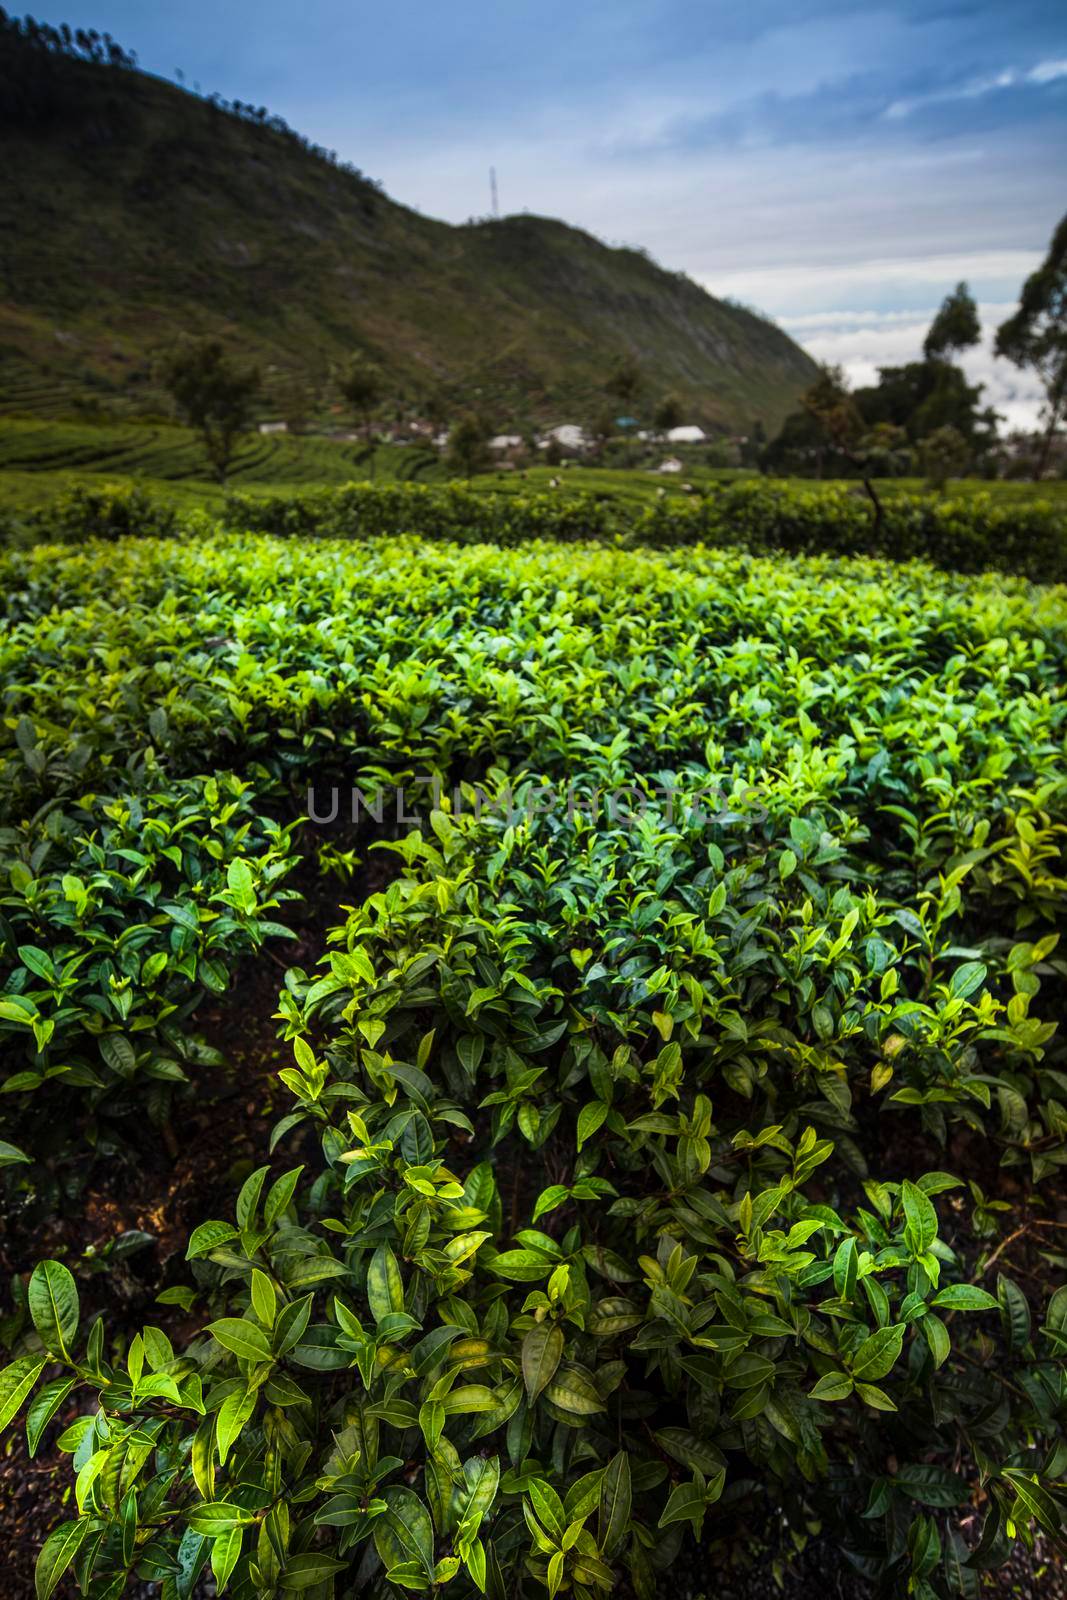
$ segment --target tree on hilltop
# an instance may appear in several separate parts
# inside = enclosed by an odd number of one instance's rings
[[[293,372],[284,374],[276,386],[276,393],[280,414],[291,434],[299,435],[306,431],[310,414],[315,404],[315,395],[311,385],[303,375]]]
[[[597,458],[601,457],[606,446],[616,433],[616,422],[610,411],[602,408],[593,415],[587,423],[584,430],[591,444],[593,451]],[[564,457],[561,449],[560,460]]]

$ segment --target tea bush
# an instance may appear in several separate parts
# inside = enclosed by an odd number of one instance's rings
[[[171,1088],[208,1057],[183,1027],[205,992],[225,992],[235,960],[288,930],[269,916],[287,893],[279,884],[293,864],[289,830],[254,812],[247,783],[225,774],[218,779],[179,779],[154,790],[105,798],[90,796],[63,807],[43,808],[20,829],[0,830],[8,887],[0,896],[0,955],[6,974],[0,1006],[0,1033],[7,1070],[2,1089],[36,1125],[35,1152],[40,1155],[63,1145],[78,1123],[70,1111],[58,1122],[51,1094],[37,1119],[25,1103],[42,1091],[84,1090],[90,1136],[98,1113],[135,1109],[142,1102],[156,1121],[166,1116]],[[26,736],[23,755],[40,751]]]
[[[602,1064],[613,1105],[594,1097],[567,1130],[581,1147],[573,1183],[544,1189],[527,1226],[506,1225],[491,1163],[456,1174],[445,1147],[472,1124],[433,1082],[430,1035],[413,1063],[385,1059],[368,1071],[370,1098],[299,1044],[291,1086],[323,1127],[326,1166],[299,1203],[300,1167],[267,1184],[263,1167],[241,1189],[234,1221],[205,1222],[188,1246],[217,1315],[179,1355],[161,1330],[147,1326],[119,1360],[105,1355],[101,1321],[81,1340],[75,1283],[61,1262],[41,1263],[28,1286],[29,1350],[4,1373],[5,1418],[29,1395],[47,1365],[62,1369],[30,1403],[31,1444],[76,1385],[100,1400],[60,1437],[77,1470],[77,1517],[50,1534],[37,1572],[46,1595],[71,1563],[85,1593],[121,1593],[129,1570],[163,1581],[163,1595],[188,1595],[206,1565],[237,1594],[364,1592],[545,1593],[608,1594],[625,1574],[639,1595],[653,1595],[689,1531],[699,1537],[717,1507],[740,1517],[756,1484],[771,1487],[798,1526],[828,1514],[860,1570],[922,1595],[977,1592],[978,1572],[1003,1560],[1013,1530],[1062,1527],[1052,1476],[1062,1473],[1067,1289],[1054,1295],[1039,1333],[1020,1288],[1002,1276],[996,1296],[963,1278],[932,1198],[954,1183],[944,1175],[866,1186],[871,1209],[842,1213],[810,1194],[812,1176],[834,1151],[811,1127],[726,1139],[699,1091],[672,1113],[634,1110],[657,1102],[635,1060]],[[959,1527],[981,1481],[989,1507],[980,1545],[972,1552]],[[991,1367],[992,1331],[1001,1326],[1010,1354]],[[568,1223],[551,1234],[536,1224],[564,1205]]]
[[[76,1284],[63,1262],[40,1263],[1,1328],[13,1361],[0,1376],[0,1426],[25,1411],[31,1449],[59,1414],[76,1481],[71,1517],[48,1537],[37,1572],[42,1597],[70,1573],[93,1600],[122,1594],[133,1577],[161,1583],[163,1600],[190,1600],[203,1572],[236,1597],[415,1593],[654,1597],[698,1538],[712,1551],[741,1529],[776,1570],[819,1527],[884,1595],[973,1596],[1017,1540],[1062,1538],[1067,1450],[1067,1291],[1029,1295],[1010,1272],[988,1173],[1001,1164],[1037,1198],[1067,1165],[1067,1075],[1054,1020],[1063,996],[1065,593],[1010,578],[952,576],[921,564],[535,542],[510,550],[407,538],[351,543],[244,535],[209,541],[10,553],[3,562],[4,991],[13,1136],[57,1080],[82,1094],[91,1117],[152,1100],[195,1057],[196,993],[225,989],[241,956],[275,936],[300,812],[345,823],[358,788],[362,852],[377,844],[396,862],[385,888],[346,891],[320,962],[288,971],[276,1017],[294,1057],[280,1078],[292,1101],[233,1209],[190,1235],[188,1281],[161,1296],[201,1326],[190,1340],[81,1322]],[[402,783],[409,811],[375,797]]]
[[[518,546],[530,538],[569,540],[601,539],[635,545],[673,546],[703,543],[762,551],[885,556],[895,560],[924,559],[951,570],[975,572],[989,568],[1025,574],[1043,582],[1067,580],[1067,518],[1049,502],[1007,505],[986,494],[956,500],[928,495],[894,495],[885,501],[882,529],[875,528],[867,498],[855,486],[835,485],[803,488],[745,479],[716,485],[706,494],[641,503],[579,493],[493,494],[452,485],[447,488],[405,484],[353,484],[290,496],[232,496],[226,504],[230,527],[293,536],[368,538],[400,530],[430,537]]]
[[[135,483],[104,483],[98,486],[74,484],[46,506],[27,515],[25,521],[39,539],[61,542],[76,542],[86,539],[116,540],[124,537],[169,536],[177,533],[181,519],[174,506]]]
[[[268,532],[282,537],[369,538],[402,532],[466,543],[491,542],[516,546],[533,537],[571,542],[610,537],[624,531],[626,513],[608,497],[566,496],[548,492],[521,495],[485,494],[455,482],[445,487],[414,484],[360,482],[284,496],[232,494],[226,500],[225,523],[235,531]]]

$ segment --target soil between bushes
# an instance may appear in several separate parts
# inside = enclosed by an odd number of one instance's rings
[[[223,1066],[201,1073],[193,1093],[176,1101],[172,1122],[175,1158],[152,1129],[131,1129],[129,1153],[97,1166],[83,1194],[48,1219],[15,1214],[0,1242],[0,1273],[26,1275],[43,1256],[64,1259],[77,1277],[84,1316],[105,1309],[108,1332],[131,1336],[147,1321],[164,1328],[178,1345],[202,1320],[155,1301],[164,1288],[187,1281],[183,1260],[188,1236],[199,1221],[229,1215],[237,1188],[247,1173],[270,1161],[280,1172],[299,1160],[299,1132],[272,1159],[268,1153],[270,1129],[289,1104],[275,1074],[290,1058],[274,1017],[286,966],[313,967],[326,947],[326,930],[344,920],[340,909],[384,887],[400,865],[396,855],[378,851],[351,885],[324,885],[307,860],[290,881],[305,897],[282,910],[297,938],[243,962],[228,993],[201,1005],[193,1026],[223,1058]],[[879,1147],[881,1171],[912,1177],[937,1167],[978,1181],[990,1197],[1007,1200],[1013,1211],[1002,1237],[1019,1233],[999,1259],[1038,1305],[1047,1291],[1049,1269],[1039,1252],[1054,1247],[1067,1253],[1067,1196],[1062,1185],[1045,1184],[1039,1210],[1030,1209],[1024,1179],[996,1166],[994,1150],[964,1130],[945,1151],[909,1131],[901,1118],[885,1118],[867,1149]],[[744,1543],[709,1524],[710,1548],[686,1544],[658,1590],[664,1600],[864,1600],[871,1592],[829,1539],[817,1537],[791,1559],[781,1587],[767,1558],[753,1553],[752,1534],[764,1519],[747,1511]],[[33,1600],[35,1557],[52,1526],[70,1516],[73,1493],[68,1457],[55,1449],[55,1440],[80,1409],[74,1402],[51,1423],[34,1461],[27,1454],[23,1428],[7,1434],[0,1456],[0,1600]],[[983,1595],[997,1600],[1067,1600],[1067,1564],[1040,1541],[1033,1556],[1018,1547],[1006,1567],[983,1577]],[[559,1181],[549,1146],[542,1174],[529,1162],[497,1173],[506,1214],[520,1215],[545,1182]],[[950,1244],[961,1248],[969,1237],[968,1208],[958,1192],[943,1197],[958,1224],[947,1231]],[[123,1235],[148,1236],[135,1252],[109,1263],[104,1251]],[[153,1600],[160,1586],[136,1584],[126,1591],[132,1600]],[[782,1549],[770,1511],[765,1514],[766,1549]],[[209,1600],[216,1590],[209,1574],[198,1586],[193,1600]],[[56,1600],[75,1600],[78,1590],[68,1579],[55,1591]]]

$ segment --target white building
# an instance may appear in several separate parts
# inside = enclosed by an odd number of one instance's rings
[[[677,457],[670,457],[661,462],[657,470],[662,474],[674,474],[683,472],[683,464]]]
[[[668,430],[665,437],[668,442],[683,444],[697,444],[706,442],[707,436],[699,426],[693,425],[683,425]]]
[[[520,448],[523,444],[523,436],[512,434],[501,434],[489,439],[488,448],[494,452],[503,452]]]
[[[538,448],[544,449],[553,441],[557,442],[563,450],[580,451],[586,449],[589,442],[584,429],[578,424],[562,424],[547,431]]]
[[[279,421],[265,422],[259,424],[258,432],[265,435],[287,433],[288,431],[288,423],[283,420]]]

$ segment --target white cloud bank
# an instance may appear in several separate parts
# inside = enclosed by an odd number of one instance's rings
[[[1032,429],[1037,423],[1042,398],[1040,386],[1026,373],[992,355],[995,330],[1015,309],[1019,285],[1040,263],[1041,251],[994,249],[955,253],[767,267],[706,277],[702,281],[712,294],[730,296],[767,313],[818,360],[841,366],[855,386],[876,382],[878,368],[920,359],[925,334],[942,299],[960,280],[967,282],[978,303],[984,340],[961,361],[971,382],[985,385],[984,400],[1001,415],[1003,429]]]
[[[819,361],[841,366],[855,387],[876,382],[879,367],[903,364],[921,357],[922,343],[937,306],[933,302],[925,312],[845,312],[832,310],[779,318],[781,325]],[[1041,401],[1040,387],[1024,372],[993,356],[992,343],[996,328],[1014,310],[1013,302],[981,302],[978,307],[984,335],[980,346],[966,354],[962,363],[971,382],[985,385],[984,400],[1000,414],[1004,430],[1031,429],[1036,425]]]

